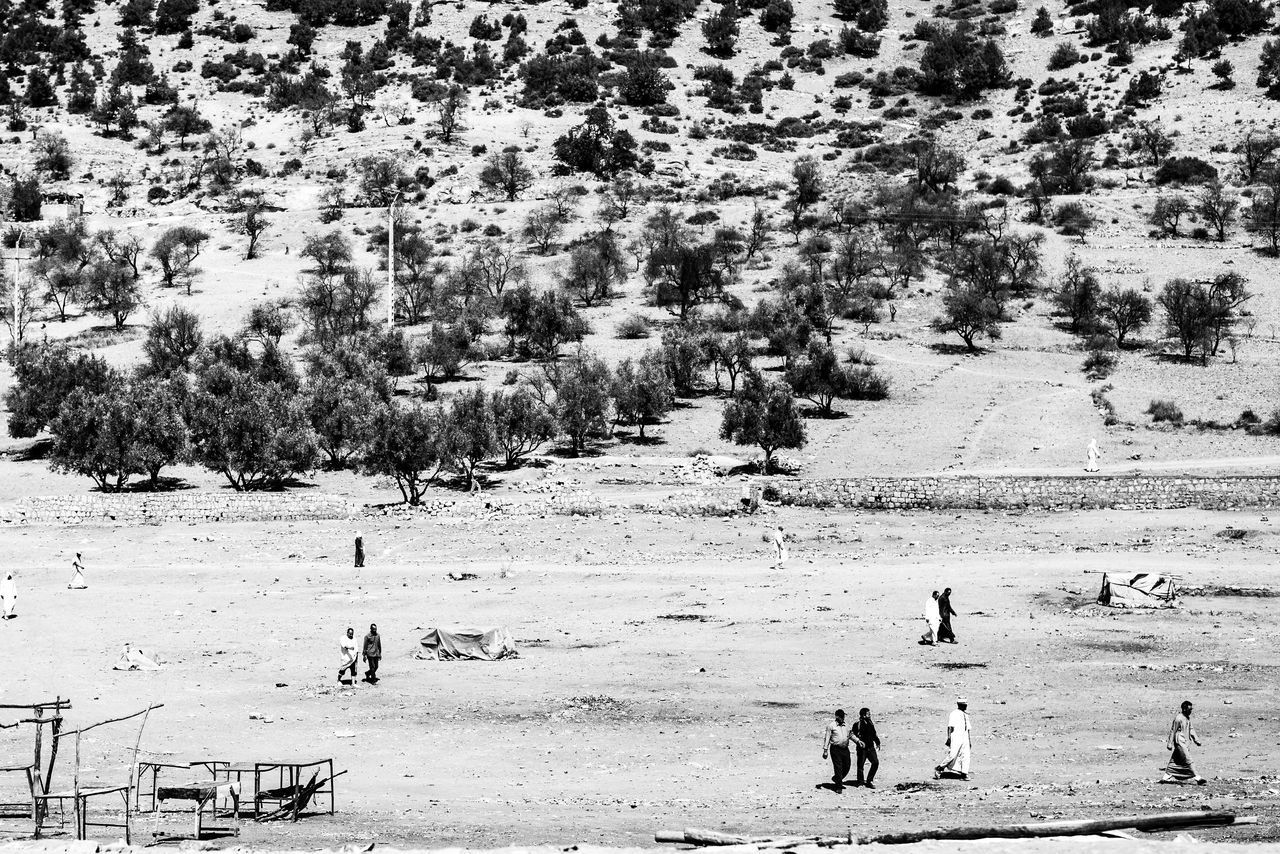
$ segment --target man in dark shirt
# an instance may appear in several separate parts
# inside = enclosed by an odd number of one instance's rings
[[[938,602],[940,615],[940,623],[937,640],[941,642],[957,643],[955,634],[951,626],[951,617],[957,615],[950,603],[951,588],[947,587],[939,598]]]
[[[857,754],[857,781],[855,785],[864,785],[868,788],[875,788],[873,781],[879,765],[878,754],[880,743],[869,709],[864,707],[859,711],[859,719],[852,728],[852,734],[858,739]],[[870,762],[869,772],[864,780],[863,770],[864,763]]]
[[[371,624],[369,632],[364,639],[363,648],[363,657],[367,664],[367,670],[364,680],[370,684],[378,683],[377,671],[382,654],[381,645],[381,639],[378,633],[376,624]]]

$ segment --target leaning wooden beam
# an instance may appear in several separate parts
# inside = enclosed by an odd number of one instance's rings
[[[144,715],[148,715],[150,711],[161,708],[163,708],[164,704],[153,704],[146,708],[125,716],[96,722],[88,726],[75,730],[60,732],[57,737],[66,737],[83,733],[104,725],[130,720]]]
[[[71,701],[59,699],[54,701],[30,703],[8,704],[0,704],[0,709],[71,709]]]

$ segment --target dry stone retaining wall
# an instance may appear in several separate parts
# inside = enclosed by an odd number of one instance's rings
[[[1127,510],[1190,508],[1211,510],[1280,508],[1280,477],[1192,477],[1170,476],[1130,477],[952,477],[872,477],[819,480],[769,480],[766,486],[765,498],[790,506],[859,508],[872,510],[993,509],[1058,510],[1109,508]],[[738,511],[739,487],[723,486],[683,491],[637,501],[607,500],[587,490],[573,490],[524,502],[437,501],[421,508],[364,506],[341,496],[303,492],[250,493],[206,492],[112,495],[91,493],[71,496],[32,497],[0,509],[0,524],[144,524],[345,519],[370,514],[453,516],[482,516],[520,512],[556,515],[597,515],[625,511],[685,515],[727,515]]]
[[[1132,510],[1191,508],[1210,510],[1280,507],[1280,477],[1262,476],[1189,477],[1185,476],[1082,476],[1036,477],[1019,476],[985,477],[954,476],[950,477],[872,477],[793,482],[773,481],[767,496],[787,505],[822,507],[850,507],[866,509],[1027,509],[1058,510],[1106,508]]]
[[[0,509],[0,520],[14,524],[124,524],[137,525],[170,523],[302,520],[347,518],[362,512],[362,506],[343,497],[316,493],[247,493],[190,491],[173,493],[112,495],[94,493],[69,496],[32,497]]]

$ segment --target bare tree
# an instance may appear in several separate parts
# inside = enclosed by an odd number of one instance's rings
[[[269,221],[263,214],[264,206],[260,198],[254,198],[246,202],[243,212],[238,215],[232,224],[231,230],[235,233],[245,235],[248,239],[245,260],[251,260],[257,257],[257,250],[260,239],[270,225]]]
[[[1271,162],[1274,154],[1280,147],[1280,137],[1272,133],[1251,130],[1246,133],[1239,150],[1239,164],[1241,177],[1245,185],[1255,185],[1263,171]]]
[[[456,132],[465,130],[461,120],[461,113],[465,110],[468,100],[467,90],[461,85],[453,84],[446,87],[441,87],[434,100],[437,113],[437,121],[440,131],[440,141],[445,144],[451,143]]]
[[[141,237],[136,234],[129,233],[121,238],[114,230],[109,229],[98,232],[95,236],[97,243],[109,260],[117,264],[126,265],[130,268],[134,280],[140,279],[140,260],[143,253],[144,245]]]
[[[525,223],[523,233],[537,248],[541,254],[547,254],[563,229],[563,223],[551,206],[542,206],[531,212]]]
[[[533,171],[526,166],[522,153],[517,149],[509,149],[492,155],[478,177],[483,187],[491,191],[501,193],[507,201],[515,201],[519,195],[533,185],[535,178]]]
[[[1238,198],[1228,193],[1221,181],[1215,180],[1205,185],[1197,200],[1196,210],[1215,231],[1219,242],[1224,241],[1226,232],[1234,222],[1239,204]]]

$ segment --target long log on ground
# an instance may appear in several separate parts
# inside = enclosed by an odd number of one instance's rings
[[[968,840],[990,838],[1041,838],[1086,835],[1093,835],[1112,830],[1136,829],[1149,832],[1182,830],[1200,827],[1232,825],[1237,820],[1233,813],[1193,811],[1093,820],[1071,820],[999,826],[978,826],[951,828],[940,828],[857,838],[858,844],[906,844],[929,840]]]
[[[906,844],[929,840],[970,840],[990,838],[1046,838],[1068,836],[1095,835],[1109,831],[1133,829],[1149,832],[1169,831],[1252,823],[1253,819],[1236,817],[1233,813],[1201,811],[1190,811],[1104,819],[1068,820],[1028,824],[942,828],[852,838],[848,837],[748,836],[692,828],[681,831],[660,831],[655,834],[655,842],[721,847],[734,846],[752,846],[774,848],[786,848],[808,843],[829,846],[844,844]]]
[[[751,846],[778,848],[810,843],[823,844],[848,843],[852,841],[849,837],[791,836],[748,836],[694,828],[689,828],[682,831],[660,831],[655,834],[655,841],[661,843],[685,844],[708,847]]]

